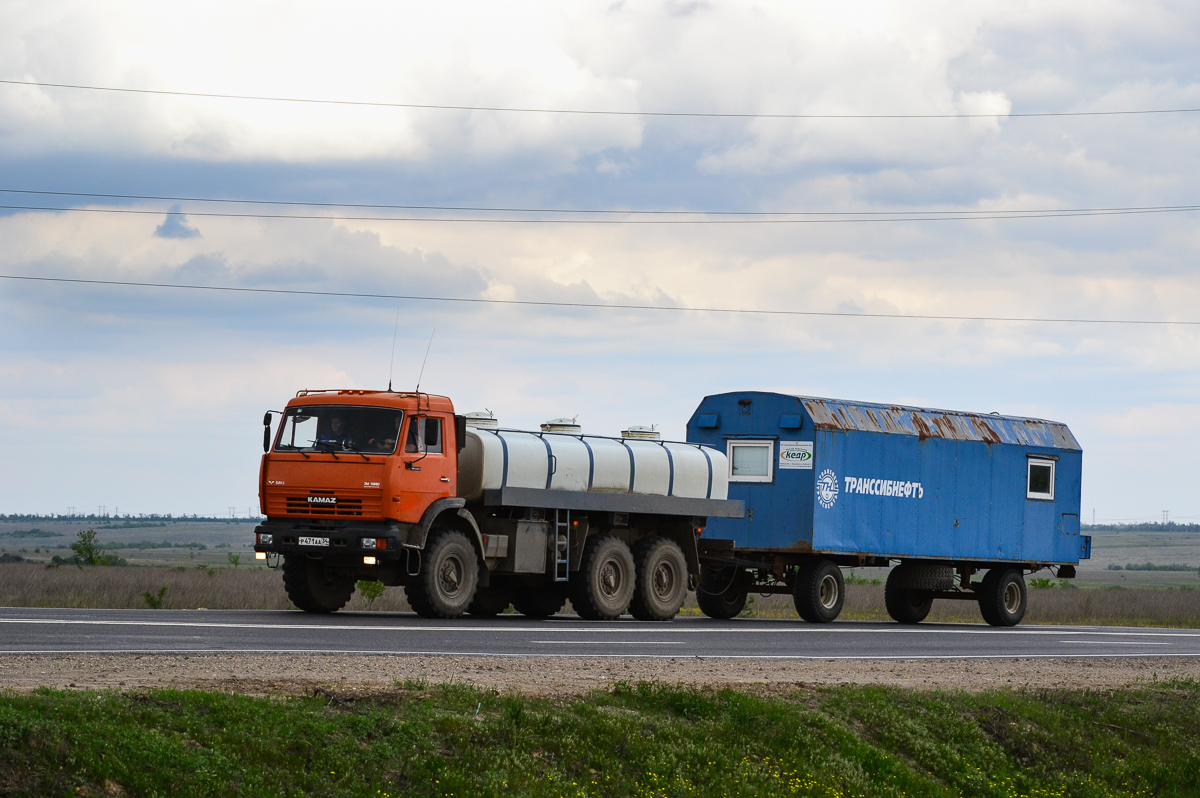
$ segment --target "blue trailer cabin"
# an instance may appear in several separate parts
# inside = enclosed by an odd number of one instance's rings
[[[1082,449],[1065,424],[1037,419],[813,398],[766,392],[735,392],[705,397],[688,422],[687,440],[725,450],[729,464],[729,498],[745,501],[746,519],[710,519],[702,540],[711,563],[759,563],[773,571],[766,581],[817,558],[839,565],[886,565],[898,559],[903,565],[897,584],[907,583],[923,597],[978,598],[981,587],[968,581],[975,571],[1016,571],[1024,595],[1023,572],[1054,565],[1062,576],[1074,576],[1073,565],[1090,554],[1090,538],[1079,535]]]

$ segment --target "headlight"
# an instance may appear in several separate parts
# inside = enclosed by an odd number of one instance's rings
[[[258,544],[263,545],[269,545],[273,543],[273,535],[261,533],[257,535],[257,540]]]

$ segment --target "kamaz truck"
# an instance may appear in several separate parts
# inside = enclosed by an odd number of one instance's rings
[[[699,540],[710,517],[739,518],[743,503],[727,498],[728,465],[724,452],[702,444],[663,441],[653,429],[633,426],[619,438],[585,435],[572,419],[554,419],[536,431],[504,430],[489,413],[457,415],[449,398],[423,393],[356,390],[305,390],[289,401],[272,433],[272,412],[265,416],[259,494],[264,521],[255,529],[255,556],[281,566],[286,593],[297,608],[323,614],[343,608],[361,579],[403,586],[411,607],[422,617],[491,616],[513,605],[521,614],[541,618],[557,613],[569,598],[576,613],[587,619],[615,619],[628,612],[642,621],[672,619],[700,577]]]

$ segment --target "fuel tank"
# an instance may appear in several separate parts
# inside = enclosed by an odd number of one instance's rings
[[[662,441],[644,428],[634,427],[621,438],[585,435],[567,418],[546,423],[539,432],[501,429],[491,418],[469,414],[466,441],[458,459],[458,496],[472,502],[481,498],[484,491],[511,487],[584,492],[621,493],[708,499],[726,499],[728,491],[728,466],[725,454],[717,449],[690,443]]]

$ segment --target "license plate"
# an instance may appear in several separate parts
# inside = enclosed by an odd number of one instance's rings
[[[329,547],[329,538],[325,537],[298,537],[298,544],[302,546],[314,546]]]

